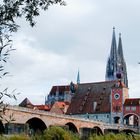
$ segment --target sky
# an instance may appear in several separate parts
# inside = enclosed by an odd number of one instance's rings
[[[3,86],[0,86],[3,88],[8,86],[9,92],[16,89],[16,92],[20,92],[21,94],[17,96],[18,101],[6,99],[10,104],[18,104],[27,97],[33,104],[44,104],[45,98],[51,89],[52,86],[57,85],[68,85],[72,80],[75,84],[77,75],[79,68],[80,74],[80,79],[81,83],[105,81],[106,62],[110,52],[112,35],[112,28],[115,27],[116,37],[118,44],[118,37],[120,32],[122,35],[122,39],[124,55],[127,66],[128,79],[129,85],[129,94],[131,98],[140,98],[140,65],[137,64],[140,60],[140,15],[139,17],[140,9],[140,0],[90,0],[65,0],[67,4],[66,6],[61,6],[57,5],[49,7],[48,11],[41,12],[39,17],[36,18],[36,25],[33,29],[23,18],[17,21],[20,26],[18,32],[13,35],[13,46],[17,51],[12,52],[9,61],[5,67],[10,73],[10,75],[5,77],[1,82]]]

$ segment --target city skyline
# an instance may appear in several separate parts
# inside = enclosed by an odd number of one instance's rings
[[[105,1],[98,0],[89,0],[85,2],[84,0],[70,0],[66,2],[68,6],[52,6],[45,12],[41,12],[41,16],[36,18],[37,23],[35,27],[31,28],[23,19],[17,21],[21,26],[18,31],[13,37],[13,46],[17,51],[12,52],[6,68],[12,76],[8,76],[3,79],[3,85],[11,90],[15,89],[22,93],[17,97],[19,101],[9,101],[13,103],[20,103],[24,98],[28,97],[31,102],[35,104],[43,104],[45,101],[45,97],[49,92],[53,85],[68,85],[72,80],[75,84],[79,68],[80,74],[80,82],[99,82],[105,80],[105,73],[107,60],[110,52],[113,26],[115,26],[117,44],[120,32],[122,35],[122,43],[125,61],[126,61],[129,85],[129,94],[131,98],[139,97],[140,85],[139,75],[140,73],[140,65],[137,64],[140,60],[139,53],[139,41],[140,31],[139,26],[140,22],[138,13],[140,12],[139,8],[140,4],[139,0],[129,1],[113,1],[109,0]]]

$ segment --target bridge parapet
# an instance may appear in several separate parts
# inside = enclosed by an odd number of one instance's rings
[[[139,133],[140,127],[138,126],[130,126],[126,125],[112,124],[105,124],[104,127],[106,129],[110,129],[114,130],[112,129],[116,130],[115,129],[119,131],[119,132],[123,132],[125,130],[129,130],[135,132],[135,133]]]
[[[27,108],[16,106],[9,106],[8,105],[7,110],[11,110],[23,112],[28,112],[29,113],[42,115],[54,117],[62,118],[72,120],[76,120],[85,122],[89,122],[93,123],[97,125],[105,125],[106,123],[101,122],[92,120],[90,119],[80,118],[76,116],[67,115],[59,114],[54,113],[40,110],[38,110]]]
[[[50,126],[55,125],[64,126],[69,125],[69,127],[73,126],[78,130],[76,131],[80,132],[80,129],[84,128],[95,129],[95,128],[102,131],[104,134],[105,130],[112,132],[114,131],[119,132],[127,129],[128,130],[132,130],[135,132],[139,132],[139,128],[131,128],[127,126],[115,124],[104,123],[99,121],[95,121],[87,118],[80,118],[76,116],[66,115],[62,115],[49,112],[45,111],[38,110],[32,109],[16,106],[8,106],[6,109],[6,114],[4,114],[8,116],[12,113],[14,113],[15,121],[14,120],[13,124],[19,124],[23,125],[27,123],[36,118],[41,121],[43,122],[47,129]],[[3,124],[6,124],[6,122],[3,122]]]

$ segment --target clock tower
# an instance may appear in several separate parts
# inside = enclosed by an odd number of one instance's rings
[[[114,124],[123,124],[123,105],[125,101],[126,98],[128,98],[128,89],[121,80],[121,74],[117,74],[118,81],[116,81],[116,84],[112,87],[111,94],[111,123]]]

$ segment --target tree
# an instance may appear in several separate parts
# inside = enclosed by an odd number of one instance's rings
[[[39,16],[41,8],[43,10],[47,10],[49,6],[53,5],[54,4],[58,4],[63,5],[67,4],[62,0],[3,0],[2,4],[0,4],[0,26],[4,26],[11,31],[16,31],[18,26],[18,25],[15,24],[15,19],[18,18],[22,18],[20,17],[25,16],[26,20],[29,21],[30,25],[33,26],[35,25],[34,17],[37,16]]]
[[[66,3],[62,0],[2,0],[4,1],[0,3],[0,62],[8,62],[7,61],[7,60],[9,57],[9,52],[13,50],[12,47],[12,41],[10,38],[13,32],[16,32],[18,29],[19,25],[17,25],[16,20],[18,18],[20,18],[25,17],[25,18],[29,23],[31,26],[32,28],[36,23],[33,17],[39,16],[40,14],[40,10],[46,10],[50,7],[49,6],[56,4],[65,5]],[[2,63],[0,65],[0,72],[2,72],[4,70],[3,65]],[[5,75],[9,73],[8,72],[4,72],[0,77]]]
[[[56,4],[65,5],[66,3],[62,0],[2,0],[4,1],[0,2],[0,79],[2,78],[10,72],[5,71],[4,66],[4,65],[7,61],[9,58],[10,52],[14,50],[12,47],[12,41],[11,39],[12,33],[17,32],[19,25],[16,23],[16,19],[19,18],[25,18],[28,23],[29,21],[30,26],[33,27],[36,23],[34,19],[35,17],[40,15],[40,10],[44,10],[45,11],[52,5]],[[2,119],[2,114],[4,111],[6,106],[4,105],[3,100],[2,101],[3,96],[8,96],[8,97],[16,99],[16,97],[13,93],[15,92],[13,90],[12,94],[8,94],[7,91],[8,88],[7,88],[0,92],[0,120]]]
[[[16,19],[19,18],[25,17],[25,18],[29,23],[32,28],[36,23],[34,19],[34,17],[39,16],[40,14],[40,10],[46,10],[50,7],[49,6],[56,4],[65,5],[67,4],[62,0],[2,0],[4,1],[0,2],[0,78],[1,78],[9,73],[10,72],[4,72],[4,64],[2,63],[6,63],[8,58],[9,58],[10,52],[14,50],[13,48],[12,50],[12,41],[10,38],[12,35],[12,33],[17,31],[19,26],[16,22]]]

